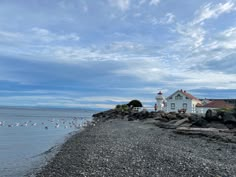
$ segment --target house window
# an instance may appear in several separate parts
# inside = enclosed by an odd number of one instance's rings
[[[189,99],[187,96],[186,99]]]
[[[195,109],[195,104],[193,104],[192,107],[192,111],[193,113],[197,112]]]
[[[176,97],[175,95],[175,100],[182,100],[183,99],[183,95],[182,97],[179,93]]]
[[[171,103],[171,109],[175,109],[175,103]]]
[[[183,103],[183,109],[187,109],[187,103]]]

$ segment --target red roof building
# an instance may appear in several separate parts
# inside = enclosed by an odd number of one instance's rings
[[[226,101],[220,100],[216,100],[212,101],[204,105],[195,105],[198,107],[213,108],[233,108],[233,105],[230,104],[225,102]]]

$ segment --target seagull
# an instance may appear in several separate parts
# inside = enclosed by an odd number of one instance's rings
[[[37,124],[38,123],[33,123],[32,126],[36,126]]]

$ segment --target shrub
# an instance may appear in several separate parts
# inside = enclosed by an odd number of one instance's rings
[[[129,109],[128,105],[124,104],[122,105],[116,105],[116,108],[114,109],[121,111],[127,111]]]
[[[121,106],[123,111],[127,111],[129,109],[128,105],[125,104]]]
[[[121,105],[116,105],[116,109],[121,109]]]

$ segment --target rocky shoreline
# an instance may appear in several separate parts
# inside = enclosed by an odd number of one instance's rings
[[[61,148],[54,158],[50,160],[46,166],[39,172],[35,175],[40,177],[59,176],[85,176],[89,177],[112,176],[154,176],[174,176],[210,176],[214,177],[219,176],[236,176],[236,143],[234,143],[235,134],[234,129],[230,129],[224,124],[218,125],[214,122],[209,121],[205,129],[214,128],[208,126],[219,126],[213,129],[220,134],[224,133],[233,137],[228,140],[217,138],[214,131],[204,131],[212,135],[202,137],[198,134],[193,136],[188,133],[188,136],[176,134],[179,128],[184,127],[189,130],[182,130],[182,132],[192,131],[191,128],[200,128],[201,134],[204,127],[196,127],[189,118],[186,119],[187,114],[180,115],[171,113],[171,116],[161,112],[149,112],[145,111],[139,112],[135,112],[116,110],[109,110],[95,115],[93,120],[89,126],[79,133],[72,136]],[[230,133],[217,131],[221,130],[224,125],[224,130],[228,130]],[[182,116],[181,120],[178,116]]]
[[[147,122],[155,125],[161,128],[168,129],[173,129],[174,133],[190,135],[200,135],[209,137],[228,142],[236,143],[236,112],[228,112],[212,110],[211,109],[207,110],[206,114],[187,113],[183,113],[169,112],[167,113],[163,111],[159,111],[155,112],[153,111],[149,112],[145,110],[139,112],[137,111],[116,109],[112,109],[107,111],[98,113],[94,115],[94,120],[105,121],[111,119],[122,119],[126,120],[131,121],[137,120]]]

